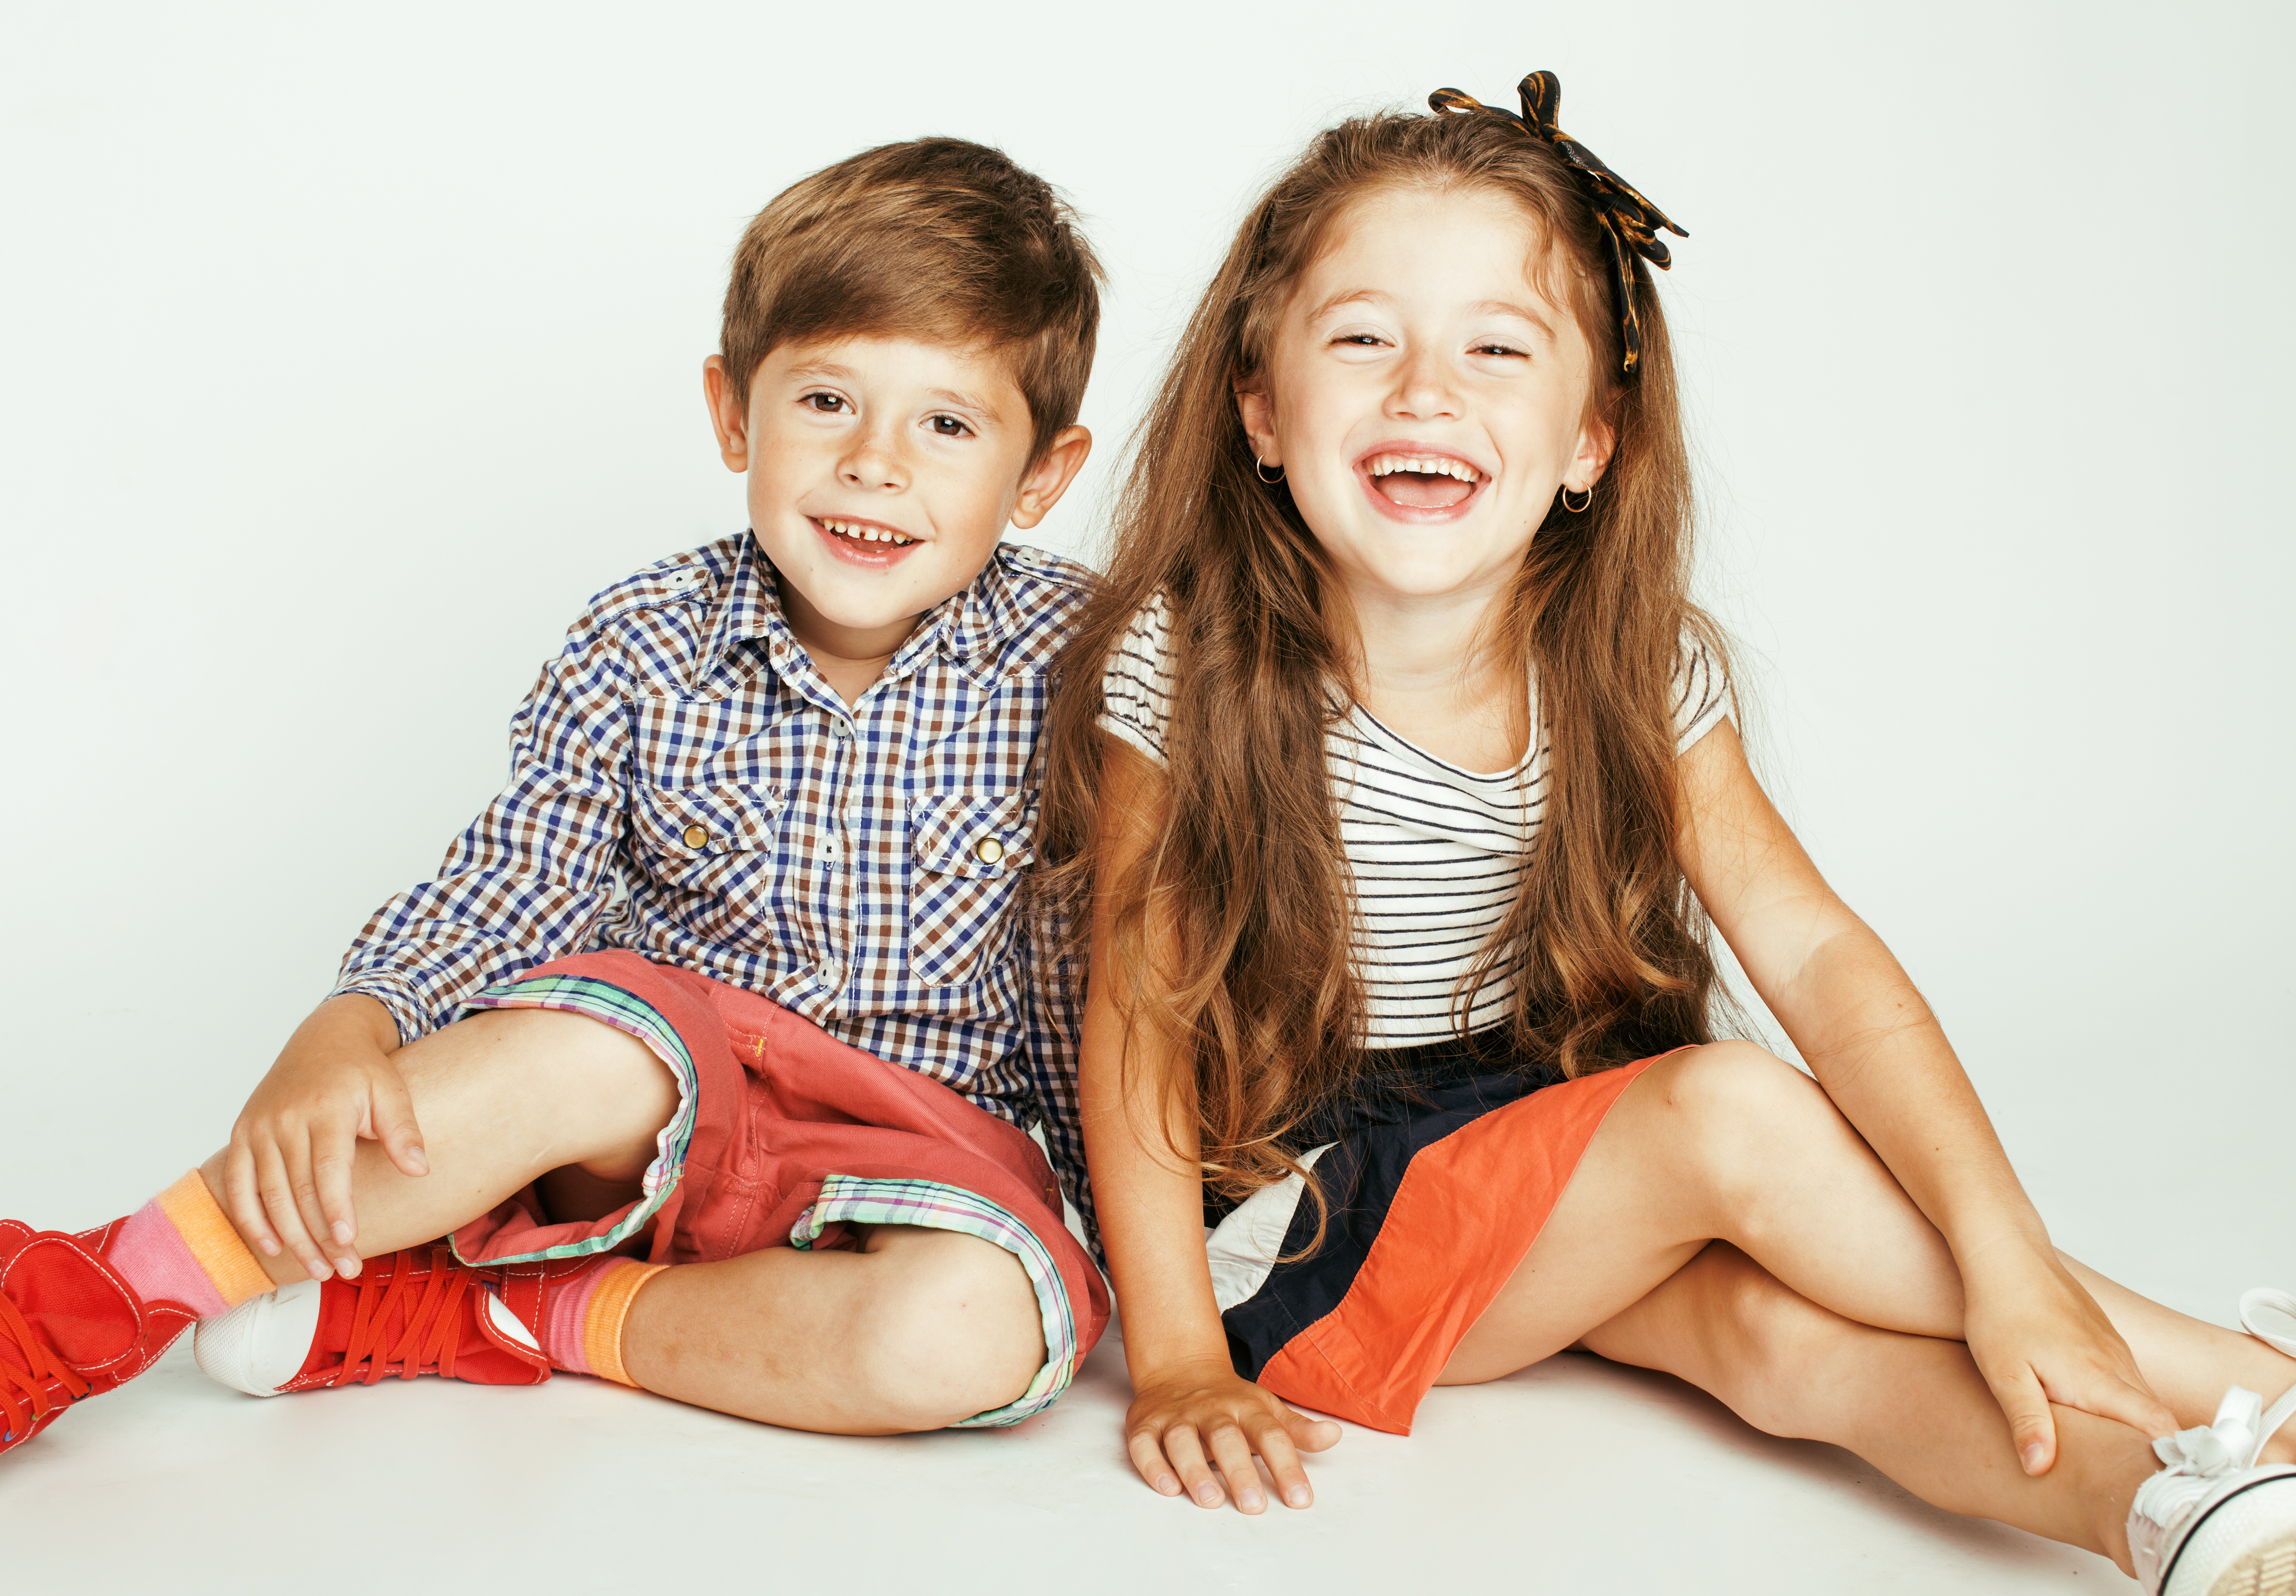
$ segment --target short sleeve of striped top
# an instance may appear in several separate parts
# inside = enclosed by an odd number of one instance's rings
[[[1506,961],[1480,956],[1518,893],[1546,797],[1546,747],[1543,740],[1511,771],[1477,773],[1447,763],[1396,733],[1357,706],[1327,734],[1327,760],[1339,804],[1341,839],[1359,913],[1351,951],[1365,995],[1370,1048],[1393,1048],[1444,1039],[1500,1022],[1513,986]],[[1171,693],[1168,601],[1160,594],[1137,614],[1110,659],[1103,681],[1103,729],[1162,765]],[[1676,670],[1677,748],[1685,750],[1732,712],[1724,675],[1712,652],[1687,634]]]

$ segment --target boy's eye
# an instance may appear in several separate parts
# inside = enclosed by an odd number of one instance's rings
[[[846,402],[842,396],[827,392],[816,392],[805,395],[800,402],[822,413],[837,413],[846,407]]]
[[[931,417],[928,424],[938,437],[955,438],[969,435],[971,430],[964,421],[952,415],[941,414]]]

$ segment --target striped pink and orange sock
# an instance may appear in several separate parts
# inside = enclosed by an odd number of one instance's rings
[[[628,1386],[638,1386],[621,1361],[621,1338],[625,1321],[637,1292],[666,1266],[643,1264],[626,1257],[608,1256],[553,1290],[540,1316],[541,1350],[553,1367],[570,1372],[592,1374]]]
[[[193,1170],[123,1221],[105,1252],[105,1258],[141,1298],[180,1302],[206,1319],[275,1289],[274,1283],[215,1200],[200,1174]]]

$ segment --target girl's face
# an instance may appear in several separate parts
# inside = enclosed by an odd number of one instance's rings
[[[1283,468],[1297,507],[1343,581],[1358,599],[1391,602],[1501,589],[1512,578],[1561,487],[1590,487],[1608,462],[1612,435],[1589,411],[1592,352],[1568,308],[1553,303],[1530,280],[1540,240],[1518,206],[1489,191],[1385,190],[1363,198],[1339,219],[1332,245],[1301,278],[1275,332],[1263,378],[1237,396],[1246,431],[1261,462]]]

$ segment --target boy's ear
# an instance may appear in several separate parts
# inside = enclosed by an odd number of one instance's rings
[[[1039,523],[1065,493],[1089,454],[1092,440],[1087,429],[1073,424],[1058,433],[1041,458],[1023,475],[1009,520],[1014,527],[1028,530]]]
[[[1234,391],[1241,422],[1256,460],[1267,466],[1279,466],[1283,463],[1274,430],[1272,406],[1266,393],[1260,389],[1239,386]]]
[[[704,369],[705,395],[722,458],[729,469],[736,472],[746,471],[749,462],[749,441],[747,436],[747,394],[737,392],[722,355],[713,355],[706,358]]]

